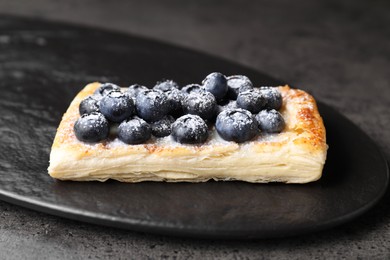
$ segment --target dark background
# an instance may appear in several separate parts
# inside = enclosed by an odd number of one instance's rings
[[[291,84],[309,90],[318,99],[334,107],[360,127],[378,144],[389,162],[390,155],[390,1],[384,1],[228,1],[111,1],[89,0],[85,1],[23,0],[19,1],[0,1],[0,14],[9,14],[86,25],[134,34],[198,50],[228,59],[264,72]],[[357,219],[334,229],[300,237],[279,239],[251,241],[201,241],[144,234],[91,225],[68,220],[32,211],[0,201],[0,246],[1,258],[19,259],[23,258],[50,259],[67,258],[75,259],[116,257],[121,258],[226,258],[235,259],[258,258],[287,258],[291,259],[314,258],[362,258],[381,259],[390,257],[390,221],[389,196],[388,192],[377,206]]]

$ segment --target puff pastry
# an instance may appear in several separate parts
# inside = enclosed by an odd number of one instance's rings
[[[85,181],[105,181],[109,179],[113,179],[124,182],[158,181],[179,182],[203,182],[211,179],[218,180],[237,180],[258,183],[276,182],[295,183],[305,183],[318,180],[321,176],[326,157],[327,149],[325,129],[313,97],[302,90],[292,89],[288,86],[277,87],[283,96],[283,105],[280,111],[286,122],[285,130],[278,134],[261,135],[250,142],[241,143],[229,142],[222,139],[215,130],[212,130],[208,140],[201,145],[189,145],[177,143],[171,140],[170,136],[162,138],[155,138],[144,144],[136,145],[127,145],[116,139],[94,144],[89,144],[78,141],[72,128],[79,115],[78,107],[80,102],[95,91],[101,83],[90,83],[75,98],[64,115],[58,128],[50,154],[50,165],[48,169],[50,176],[62,180]]]

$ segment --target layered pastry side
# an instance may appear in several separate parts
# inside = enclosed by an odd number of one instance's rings
[[[326,135],[324,125],[317,108],[316,102],[312,96],[303,91],[285,86],[276,87],[282,97],[282,105],[279,110],[284,120],[284,128],[278,133],[267,133],[258,129],[258,134],[251,139],[243,142],[228,141],[219,134],[216,130],[215,124],[208,124],[208,134],[206,139],[201,142],[194,143],[178,142],[171,134],[163,137],[152,136],[145,142],[138,144],[128,144],[119,139],[117,135],[118,130],[116,126],[111,126],[109,137],[104,140],[96,142],[87,142],[81,141],[77,138],[74,130],[76,121],[80,118],[79,104],[103,85],[99,83],[90,83],[73,99],[59,126],[51,149],[50,158],[49,174],[54,178],[62,180],[85,181],[104,181],[112,179],[124,182],[158,181],[177,182],[203,182],[211,179],[218,180],[237,180],[258,183],[276,182],[295,183],[305,183],[318,180],[321,176],[327,153]]]

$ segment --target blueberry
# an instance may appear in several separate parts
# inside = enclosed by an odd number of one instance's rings
[[[140,92],[137,96],[136,103],[136,107],[138,116],[145,120],[149,122],[157,121],[169,113],[170,104],[165,94],[162,92],[150,90]]]
[[[155,85],[153,89],[165,92],[169,91],[173,89],[174,89],[178,90],[179,88],[178,84],[175,82],[171,80],[164,80],[166,81],[159,82]]]
[[[109,134],[109,124],[106,118],[100,113],[94,112],[88,114],[83,114],[76,122],[74,126],[74,131],[76,136],[78,140],[85,142],[92,143],[99,142],[107,138]]]
[[[228,77],[227,78],[227,82],[228,90],[227,95],[229,99],[233,99],[233,100],[237,99],[238,94],[241,92],[252,89],[253,85],[249,78],[243,75],[233,75]]]
[[[190,84],[185,86],[180,90],[185,94],[189,94],[193,92],[199,93],[200,92],[205,92],[205,90],[201,85],[197,84]]]
[[[113,122],[120,122],[129,117],[133,114],[135,105],[133,99],[127,94],[115,91],[111,91],[103,97],[99,103],[99,108],[102,114],[109,120]]]
[[[184,94],[179,89],[179,87],[177,83],[171,80],[165,80],[167,81],[159,82],[154,86],[153,90],[158,91],[164,92],[168,100],[170,108],[169,109],[169,114],[173,115],[174,117],[178,117],[182,115],[183,114],[182,103],[183,98]]]
[[[215,114],[216,102],[215,97],[209,92],[201,92],[197,93],[195,92],[193,93],[189,93],[191,94],[185,96],[183,102],[183,109],[184,113],[198,115],[204,119],[211,119],[214,115]]]
[[[165,94],[167,97],[169,104],[169,114],[177,118],[178,117],[182,115],[183,115],[183,111],[182,104],[184,97],[185,93],[184,95],[180,90],[174,89],[173,89],[166,92],[165,93]]]
[[[224,140],[230,141],[234,141],[238,143],[248,141],[254,138],[259,132],[257,123],[252,114],[247,110],[242,109],[238,108],[239,109],[228,109],[223,111],[218,115],[215,126],[218,133]]]
[[[248,110],[252,113],[257,113],[263,109],[265,105],[266,101],[260,90],[256,89],[253,89],[242,92],[239,93],[237,99],[237,106],[244,109]]]
[[[147,91],[150,90],[146,87],[138,84],[134,84],[130,86],[129,86],[127,90],[127,93],[135,100],[138,94],[139,93],[143,91]]]
[[[171,127],[171,133],[172,137],[176,142],[190,144],[194,144],[203,143],[207,140],[208,136],[208,129],[207,125],[204,120],[200,117],[196,115],[184,115],[176,120]]]
[[[168,115],[159,120],[152,123],[151,122],[151,127],[152,135],[156,136],[157,137],[164,137],[170,135],[171,131],[171,126],[172,124],[175,120],[172,116]]]
[[[281,93],[274,87],[261,87],[260,90],[266,100],[266,103],[265,108],[269,109],[273,109],[278,110],[281,108],[283,102]]]
[[[215,72],[210,74],[203,80],[202,84],[205,89],[209,92],[213,94],[217,100],[224,98],[228,90],[226,77],[222,74],[218,72]]]
[[[92,95],[90,96],[89,96],[80,102],[79,107],[79,111],[80,115],[87,114],[94,112],[99,112],[99,101],[101,100],[101,96],[99,95]]]
[[[118,135],[119,140],[120,140],[125,143],[130,144],[140,144],[145,142],[151,138],[151,128],[149,124],[142,119],[137,117],[133,117],[135,118],[124,120],[118,127],[117,133]]]
[[[279,133],[283,130],[285,126],[285,122],[282,116],[279,112],[274,109],[270,109],[272,110],[263,110],[255,116],[256,119],[258,123],[259,128],[262,132],[269,133]]]
[[[101,84],[101,86],[97,89],[95,90],[94,94],[96,94],[105,95],[111,91],[120,91],[121,89],[120,87],[112,83],[103,83],[105,84]]]

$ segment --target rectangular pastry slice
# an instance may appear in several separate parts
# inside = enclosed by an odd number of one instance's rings
[[[179,182],[203,182],[211,179],[218,180],[237,180],[258,183],[276,182],[295,183],[305,183],[318,180],[321,176],[326,157],[327,149],[325,130],[322,119],[319,114],[314,98],[306,92],[286,86],[277,87],[283,97],[283,104],[279,111],[284,118],[285,126],[282,132],[273,134],[260,134],[250,141],[239,143],[223,140],[214,127],[210,127],[207,140],[200,144],[184,144],[174,141],[171,135],[160,138],[153,137],[143,144],[125,144],[114,135],[104,141],[93,143],[78,141],[74,131],[74,125],[79,117],[79,105],[82,100],[91,95],[100,87],[101,83],[90,83],[73,99],[59,126],[52,146],[48,171],[53,178],[62,180],[85,181],[104,181],[112,179],[124,182],[158,181]]]

